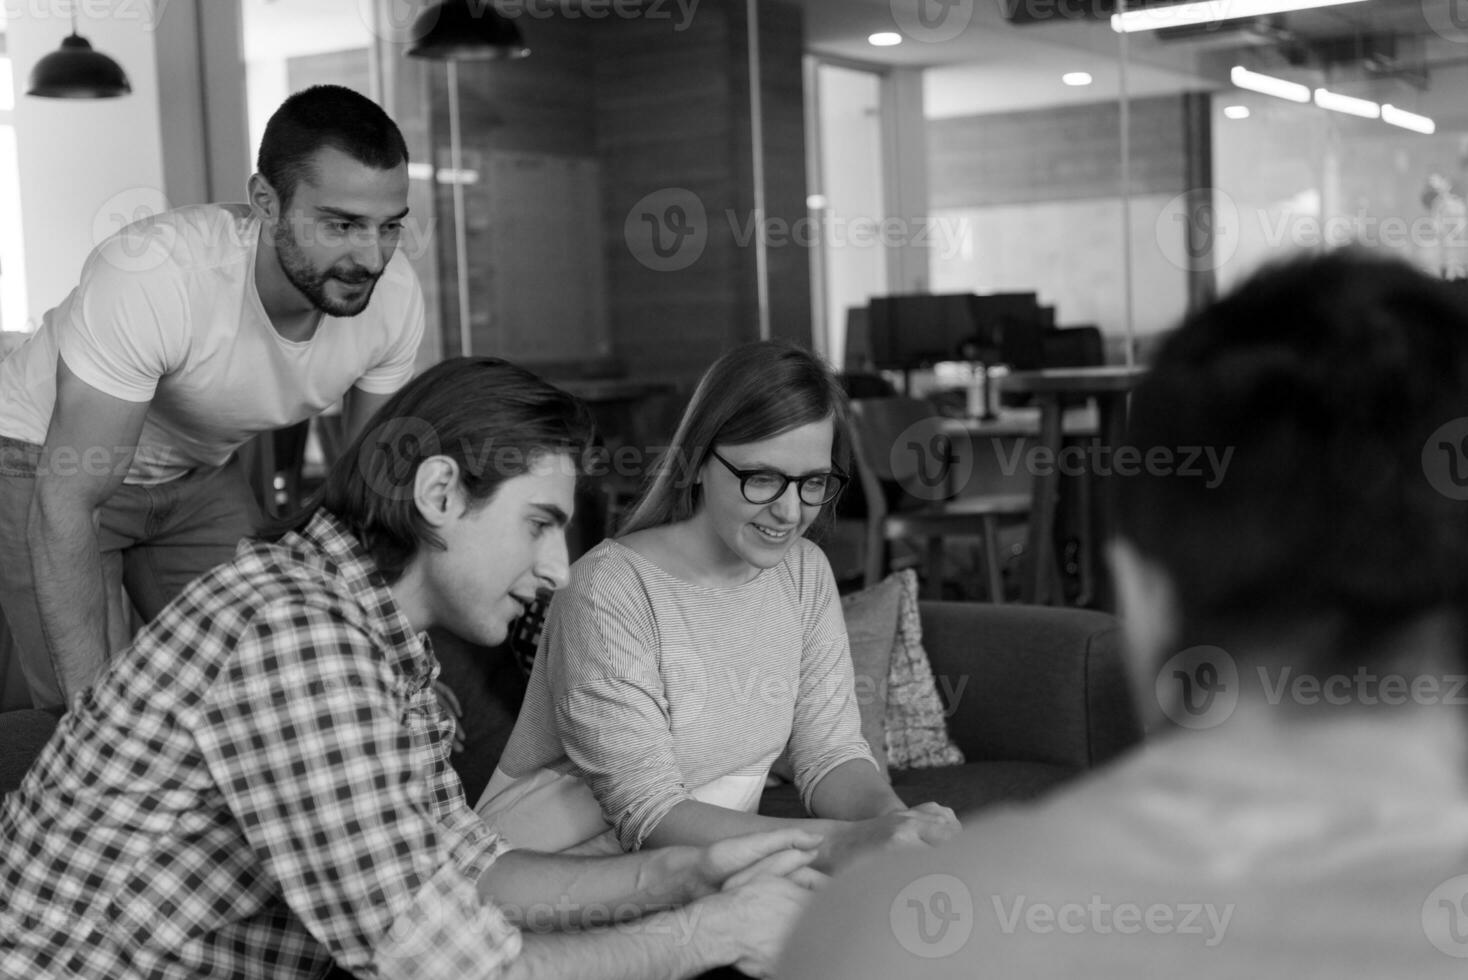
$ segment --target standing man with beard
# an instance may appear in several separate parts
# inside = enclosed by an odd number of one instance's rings
[[[10,626],[31,696],[38,707],[62,706],[103,672],[112,653],[129,643],[124,593],[149,620],[196,576],[232,557],[237,541],[253,531],[259,516],[235,452],[254,435],[305,420],[344,398],[347,438],[410,377],[424,328],[422,291],[406,257],[395,253],[408,206],[407,148],[398,127],[373,101],[340,86],[316,86],[287,98],[266,126],[246,205],[200,205],[168,211],[128,226],[99,245],[87,259],[79,284],[22,347],[0,365],[0,608]]]

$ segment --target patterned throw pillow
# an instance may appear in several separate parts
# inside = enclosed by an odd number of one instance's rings
[[[949,739],[943,708],[928,657],[923,647],[918,600],[918,580],[915,572],[910,569],[898,573],[902,587],[897,637],[893,652],[888,683],[885,729],[887,762],[890,769],[931,768],[965,763],[962,751]]]

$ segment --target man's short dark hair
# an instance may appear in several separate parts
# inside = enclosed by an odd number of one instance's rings
[[[1396,261],[1353,250],[1266,267],[1226,299],[1188,317],[1160,348],[1149,376],[1133,395],[1129,444],[1142,448],[1199,446],[1234,452],[1221,482],[1209,489],[1206,478],[1147,473],[1114,481],[1119,534],[1171,576],[1188,642],[1283,624],[1337,623],[1334,641],[1358,648],[1432,610],[1461,611],[1468,592],[1468,503],[1441,492],[1429,475],[1430,440],[1444,424],[1468,416],[1468,293]]]
[[[257,170],[278,193],[283,208],[288,206],[299,182],[316,180],[311,161],[316,152],[329,146],[375,169],[391,169],[409,160],[407,147],[399,127],[376,103],[352,89],[337,85],[316,85],[289,96],[268,120],[257,158]]]

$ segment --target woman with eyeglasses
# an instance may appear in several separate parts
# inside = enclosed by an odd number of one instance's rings
[[[850,654],[834,578],[823,552],[803,536],[848,482],[848,405],[839,384],[821,361],[793,343],[767,341],[743,345],[720,358],[702,377],[669,447],[618,537],[598,544],[572,567],[570,584],[550,604],[542,642],[516,728],[477,810],[519,847],[589,853],[702,843],[794,822],[756,813],[771,765],[788,743],[796,785],[813,818],[797,822],[824,835],[816,867],[831,871],[867,849],[942,841],[959,829],[952,811],[931,802],[909,809],[882,776],[860,731]]]

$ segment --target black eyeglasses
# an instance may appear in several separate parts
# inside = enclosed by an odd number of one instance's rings
[[[768,504],[781,497],[792,482],[798,485],[797,493],[802,503],[811,506],[819,506],[834,500],[840,493],[850,477],[836,470],[797,477],[767,469],[741,469],[736,467],[711,448],[709,453],[740,480],[741,493],[750,504]]]

